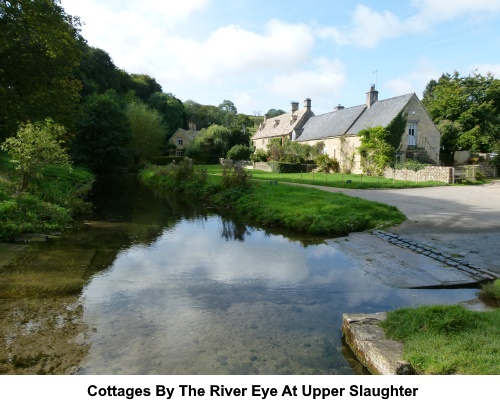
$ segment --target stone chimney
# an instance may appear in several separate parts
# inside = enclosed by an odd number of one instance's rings
[[[295,101],[292,101],[291,104],[291,112],[293,113],[299,109],[299,103]]]
[[[189,130],[192,131],[196,131],[196,124],[191,122],[189,124]]]
[[[308,99],[304,100],[304,106],[308,112],[309,111],[311,110],[311,100],[310,98],[306,98]]]
[[[366,98],[366,104],[369,109],[374,103],[378,101],[378,91],[375,90],[375,85],[372,84],[369,92],[366,93],[367,97]]]
[[[345,107],[340,104],[338,104],[334,109],[334,111],[338,111],[344,109]]]

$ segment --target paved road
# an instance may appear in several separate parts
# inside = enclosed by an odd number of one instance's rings
[[[471,263],[494,272],[500,275],[500,180],[486,185],[474,186],[449,186],[413,189],[389,190],[353,190],[325,187],[315,187],[329,192],[342,192],[348,195],[365,199],[384,203],[395,206],[409,218],[402,224],[391,228],[390,231],[421,243],[426,243],[445,253],[458,257],[462,257]]]

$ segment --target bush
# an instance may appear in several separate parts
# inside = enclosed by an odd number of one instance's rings
[[[395,164],[395,168],[396,170],[405,169],[415,171],[419,171],[424,169],[430,165],[428,164],[421,163],[415,160],[410,159],[406,159],[403,163],[399,163]]]
[[[227,155],[227,159],[233,160],[235,161],[248,160],[251,153],[251,149],[247,146],[241,145],[235,145],[228,151]]]
[[[181,162],[186,158],[182,156],[154,156],[149,159],[151,164],[158,165],[168,165],[172,163],[179,163]]]
[[[315,162],[319,169],[325,173],[328,173],[332,172],[334,173],[339,172],[339,163],[336,159],[332,158],[331,158],[327,155],[320,155],[316,157]]]
[[[223,189],[233,188],[240,187],[249,188],[251,183],[250,182],[251,176],[240,164],[230,165],[224,165],[222,173],[222,178],[221,185]]]
[[[300,163],[290,163],[271,161],[273,162],[269,162],[270,165],[273,173],[297,173],[301,172],[302,164]]]
[[[254,162],[267,162],[269,156],[267,152],[262,149],[258,149],[250,156],[250,160],[251,160]]]

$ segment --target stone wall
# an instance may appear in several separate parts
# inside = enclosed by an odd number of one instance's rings
[[[393,179],[398,180],[413,181],[417,183],[419,182],[432,181],[436,181],[448,184],[453,184],[453,167],[433,166],[429,166],[422,170],[416,171],[405,169],[394,170],[390,168],[387,168],[384,173],[384,177]]]

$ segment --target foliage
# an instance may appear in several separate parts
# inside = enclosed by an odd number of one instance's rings
[[[277,109],[271,108],[271,110],[270,108],[266,114],[268,117],[269,118],[273,118],[277,116],[282,115],[286,113],[285,111],[281,109]]]
[[[389,133],[386,140],[395,150],[398,150],[401,144],[402,137],[405,133],[407,124],[407,113],[400,111],[394,119],[390,123],[386,128]]]
[[[310,157],[311,146],[297,142],[292,142],[290,139],[286,138],[283,140],[280,138],[274,138],[270,140],[267,146],[269,156],[272,161],[276,161],[288,163],[304,163]]]
[[[255,162],[264,162],[268,161],[269,155],[265,150],[261,149],[256,149],[252,155],[250,157],[251,160]]]
[[[182,161],[186,157],[178,156],[154,156],[149,159],[150,163],[154,164],[155,165],[167,165],[173,163],[178,163]]]
[[[142,160],[147,160],[154,156],[158,155],[165,141],[165,134],[166,130],[161,116],[158,111],[149,108],[145,103],[135,101],[127,105],[126,112],[127,118],[130,126],[131,134],[131,138],[127,146],[128,154],[134,161],[135,166]]]
[[[322,172],[326,173],[330,173],[330,172],[334,173],[339,171],[339,163],[336,159],[332,158],[331,158],[327,155],[320,155],[316,157],[315,162],[318,167]]]
[[[322,141],[318,142],[314,143],[316,144],[310,146],[309,153],[309,155],[312,160],[316,160],[316,158],[324,154],[325,147],[325,143]]]
[[[500,322],[500,310],[481,312],[473,312],[459,305],[443,306],[445,305],[403,308],[388,313],[387,318],[381,325],[389,338],[401,341],[404,346],[404,358],[421,374],[500,374],[500,364],[497,359],[500,351],[500,336],[498,332],[498,326]]]
[[[361,165],[364,173],[371,175],[378,175],[382,174],[384,169],[394,161],[395,148],[386,141],[390,134],[387,130],[380,126],[359,131],[359,135],[361,144],[358,150],[361,156]]]
[[[19,172],[21,180],[19,190],[21,192],[25,191],[30,183],[33,179],[42,175],[42,169],[49,165],[56,165],[70,167],[70,159],[68,154],[62,145],[63,143],[62,139],[66,133],[66,129],[60,125],[54,123],[50,118],[44,122],[28,123],[20,126],[16,136],[9,138],[1,145],[1,149],[9,153],[12,161],[15,165],[15,169]]]
[[[217,107],[221,110],[222,114],[223,125],[229,128],[235,126],[237,122],[238,117],[237,116],[237,109],[233,102],[229,100],[225,100]]]
[[[224,125],[224,115],[220,108],[216,106],[208,105],[203,105],[192,100],[188,100],[184,102],[185,115],[186,121],[183,126],[186,127],[190,123],[194,123],[199,130],[206,128],[212,125]]]
[[[69,128],[74,127],[80,95],[81,83],[73,77],[79,64],[82,39],[80,32],[80,19],[67,15],[58,0],[11,0],[0,2],[0,141],[15,134],[19,124],[28,121],[41,121],[49,117]]]
[[[251,152],[251,150],[248,146],[242,145],[235,145],[228,151],[227,155],[227,159],[238,161],[241,160],[248,160],[250,156]]]
[[[222,173],[221,185],[223,189],[236,188],[251,188],[251,174],[247,171],[239,164],[234,165],[224,165]]]
[[[184,104],[172,94],[166,93],[156,92],[149,97],[147,104],[152,108],[158,111],[161,115],[166,128],[166,139],[170,138],[178,128],[182,128],[184,125]]]
[[[82,114],[77,126],[77,135],[73,145],[73,154],[75,162],[82,164],[97,172],[117,171],[123,169],[127,164],[128,157],[126,147],[131,138],[131,133],[125,110],[125,106],[114,92],[109,91],[104,94],[91,94],[82,106]]]
[[[300,163],[292,163],[284,162],[270,161],[269,164],[271,167],[273,173],[300,173],[301,171],[302,164]]]
[[[231,131],[223,126],[217,125],[212,125],[207,129],[202,130],[186,150],[186,156],[194,159],[199,163],[218,163],[219,158],[226,156],[231,135]]]
[[[354,165],[355,161],[356,152],[354,146],[347,140],[345,136],[340,137],[341,145],[340,150],[341,162],[340,171],[345,174],[350,174]]]
[[[402,169],[406,169],[414,171],[419,171],[424,169],[430,165],[422,163],[411,159],[406,159],[403,163],[399,163],[395,164],[395,169],[397,170]]]
[[[423,103],[442,135],[441,144],[443,150],[442,159],[445,163],[452,164],[455,151],[460,150],[469,150],[473,152],[490,152],[500,139],[500,80],[495,78],[490,74],[484,76],[475,71],[466,77],[461,77],[457,71],[453,75],[447,74],[442,75],[438,82],[429,83],[427,90],[423,99]]]

